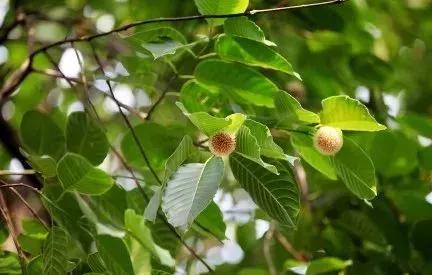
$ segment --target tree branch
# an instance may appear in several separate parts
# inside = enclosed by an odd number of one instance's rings
[[[29,56],[19,69],[12,75],[0,91],[0,105],[6,101],[7,99],[19,85],[28,75],[31,71],[33,60],[36,55],[48,49],[68,43],[79,42],[90,42],[97,38],[124,31],[137,26],[163,22],[175,22],[223,18],[231,18],[245,16],[249,17],[257,14],[272,13],[300,9],[329,5],[341,4],[349,0],[331,0],[329,1],[319,2],[315,3],[298,5],[256,10],[249,10],[244,12],[231,14],[196,15],[179,17],[156,18],[134,22],[109,31],[97,34],[62,40],[44,46],[36,50],[32,53]]]

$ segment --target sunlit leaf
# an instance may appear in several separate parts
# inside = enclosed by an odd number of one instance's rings
[[[321,119],[321,124],[338,128],[343,130],[362,131],[378,131],[387,129],[384,125],[377,123],[375,119],[371,115],[366,107],[357,100],[350,98],[347,96],[333,96],[322,101],[322,107],[323,109],[320,115]]]
[[[298,213],[299,213],[299,197],[297,185],[292,176],[287,170],[279,168],[279,175],[275,175],[255,162],[236,153],[230,155],[230,163],[234,176],[240,184],[249,194],[257,205],[261,208],[271,217],[285,225],[290,226],[295,226]]]

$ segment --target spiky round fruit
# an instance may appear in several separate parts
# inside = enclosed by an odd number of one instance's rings
[[[325,155],[330,156],[334,155],[339,152],[343,145],[343,135],[340,129],[328,126],[321,126],[316,132],[313,139],[314,141],[314,146],[321,154]]]
[[[209,139],[209,148],[212,153],[217,156],[227,156],[231,154],[235,149],[236,145],[236,140],[235,136],[228,133],[221,132],[214,135]]]

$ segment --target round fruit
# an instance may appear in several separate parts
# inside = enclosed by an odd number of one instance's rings
[[[232,135],[227,133],[221,132],[210,137],[209,142],[209,148],[212,153],[217,156],[227,156],[231,154],[235,149],[236,145],[236,141],[235,136]]]
[[[314,146],[321,154],[330,156],[334,155],[339,152],[343,145],[343,135],[340,129],[328,126],[321,126],[317,131],[314,136]]]

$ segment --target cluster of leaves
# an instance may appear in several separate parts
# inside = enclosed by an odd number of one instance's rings
[[[432,149],[420,145],[418,137],[432,137],[431,121],[422,115],[408,113],[393,117],[388,114],[381,91],[388,89],[415,88],[415,84],[398,82],[396,76],[406,76],[406,66],[391,64],[373,51],[380,46],[363,28],[368,11],[375,17],[388,5],[398,10],[403,4],[373,4],[365,12],[359,2],[299,12],[283,23],[268,17],[262,25],[279,24],[264,31],[250,17],[208,19],[206,23],[177,24],[183,33],[167,24],[144,25],[94,42],[97,53],[107,59],[108,67],[121,67],[128,72],[99,75],[95,69],[99,64],[86,43],[75,45],[84,58],[83,76],[95,82],[90,89],[54,84],[43,76],[32,75],[22,83],[18,94],[11,99],[16,109],[9,121],[18,129],[23,153],[43,184],[41,200],[53,221],[48,229],[34,219],[24,219],[18,242],[30,259],[26,264],[27,274],[171,274],[186,267],[191,273],[207,271],[196,258],[184,258],[184,248],[197,248],[191,241],[216,246],[226,241],[227,228],[233,227],[236,233],[230,235],[246,253],[239,265],[215,264],[216,273],[239,274],[266,274],[274,269],[286,273],[323,274],[344,270],[349,274],[363,274],[369,271],[379,274],[398,274],[404,272],[428,272],[431,268],[430,239],[427,235],[432,227],[431,205],[425,200],[430,180]],[[132,0],[130,16],[136,18],[176,15],[196,9],[203,15],[241,13],[252,5],[246,0],[194,0],[195,8],[191,3],[181,4],[173,12],[164,0],[148,15]],[[101,103],[110,91],[95,84],[107,79],[116,85],[126,84],[134,90],[136,98],[140,92],[157,99],[146,120],[123,108],[118,116],[105,110]],[[216,193],[232,194],[241,187],[259,208],[243,223],[229,221]],[[317,127],[330,126],[344,131],[343,148],[333,156],[322,155],[314,146],[313,136]],[[236,148],[228,158],[209,153],[207,139],[219,133],[228,133],[236,138]],[[279,241],[272,240],[271,260],[262,247],[270,236],[255,238],[255,226],[258,219],[267,221]],[[21,274],[18,258],[13,252],[3,252],[0,256],[0,274]],[[34,86],[60,90],[64,98],[57,105],[49,105],[56,94],[32,96]],[[369,90],[370,104],[366,106],[350,91],[359,86]],[[84,112],[67,112],[68,106],[78,99],[83,102]],[[111,12],[120,20],[128,21],[117,8],[123,5],[114,1]],[[41,57],[34,62],[40,71],[50,67],[49,62]],[[90,0],[88,4],[101,11],[108,8]],[[305,31],[278,30],[282,24]],[[105,45],[127,50],[116,53]],[[2,243],[8,235],[5,230],[0,237]],[[267,2],[253,1],[256,8]],[[393,63],[404,63],[403,56]],[[208,253],[204,260],[212,261]],[[210,31],[204,36],[202,29]]]

